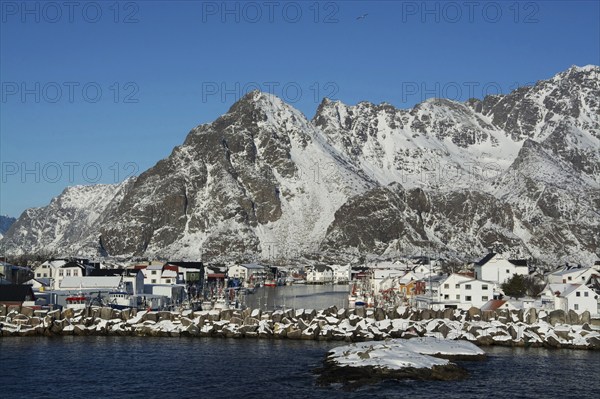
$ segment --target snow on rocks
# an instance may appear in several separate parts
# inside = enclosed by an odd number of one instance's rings
[[[378,341],[394,338],[412,338],[431,337],[436,339],[468,341],[481,346],[491,345],[586,349],[600,349],[600,323],[584,314],[578,317],[561,311],[502,311],[483,312],[451,310],[441,311],[421,311],[409,308],[381,309],[338,309],[334,307],[322,310],[307,309],[266,311],[256,309],[166,312],[126,310],[120,311],[108,308],[92,307],[80,310],[47,311],[19,308],[0,309],[0,336],[61,335],[104,335],[194,337],[326,340],[351,342]]]
[[[467,374],[465,370],[453,363],[448,359],[473,360],[485,359],[485,353],[475,345],[467,342],[440,340],[430,337],[424,337],[407,340],[403,339],[394,339],[356,343],[335,348],[329,351],[318,379],[319,385],[326,385],[334,383],[343,383],[345,388],[352,389],[365,384],[373,383],[386,379],[419,379],[450,380],[466,378]]]

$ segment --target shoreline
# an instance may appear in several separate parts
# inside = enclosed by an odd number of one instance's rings
[[[14,307],[0,307],[0,337],[95,335],[170,337],[197,337],[310,340],[353,342],[379,341],[391,338],[435,337],[441,340],[465,340],[480,346],[536,347],[593,350],[600,350],[600,325],[585,312],[578,316],[575,312],[548,311],[532,309],[513,311],[504,310],[483,312],[474,307],[466,311],[447,309],[443,311],[421,310],[403,307],[385,309],[381,308],[338,309],[335,305],[324,310],[304,309],[292,309],[268,311],[257,309],[196,311],[186,310],[180,312],[158,311],[117,310],[105,307],[89,307],[77,310],[69,309],[48,311]]]

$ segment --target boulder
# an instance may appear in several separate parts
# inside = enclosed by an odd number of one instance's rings
[[[569,310],[567,316],[567,324],[575,325],[576,324],[580,324],[579,321],[579,317],[578,313],[573,310]]]
[[[586,324],[587,322],[588,326],[591,322],[591,317],[590,312],[586,310],[587,311],[582,312],[579,318],[579,322],[582,324]]]
[[[31,309],[33,308],[23,306],[21,309],[21,314],[26,316],[29,317],[33,317],[34,315],[34,309]]]
[[[420,316],[420,320],[429,320],[433,318],[434,316],[434,312],[428,309],[425,309],[421,311]]]
[[[381,308],[376,308],[374,313],[374,317],[376,321],[378,321],[385,320],[387,316],[386,317],[386,312]]]
[[[451,331],[451,329],[446,323],[442,323],[441,325],[437,327],[439,333],[440,332],[445,339]]]
[[[290,339],[301,339],[302,334],[302,330],[296,329],[292,329],[287,331],[287,338]]]
[[[20,315],[21,311],[21,305],[8,305],[7,310],[7,314],[9,314],[12,312],[19,313]]]
[[[104,319],[105,320],[109,320],[113,318],[113,309],[109,307],[102,307],[100,310],[100,318]]]
[[[454,320],[455,316],[454,315],[454,309],[448,308],[443,310],[443,318],[449,320]]]
[[[524,321],[525,323],[530,325],[534,324],[538,322],[538,316],[537,311],[535,308],[532,308],[528,309],[525,315],[525,319]]]
[[[62,312],[61,317],[64,318],[70,319],[74,317],[74,309],[70,308],[65,308]]]
[[[564,311],[562,310],[554,310],[548,314],[548,318],[547,322],[553,326],[557,324],[565,324],[566,322],[566,315]]]
[[[545,337],[544,346],[546,346],[554,348],[559,348],[562,346],[561,345],[558,339],[553,335],[549,335]]]
[[[224,320],[227,321],[231,319],[233,317],[233,313],[234,311],[230,309],[225,309],[221,311],[220,316],[220,320]]]
[[[479,320],[481,316],[481,312],[479,308],[473,307],[471,307],[467,312],[467,320]]]

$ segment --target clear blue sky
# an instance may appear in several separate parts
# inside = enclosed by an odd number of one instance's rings
[[[2,164],[0,214],[18,216],[25,208],[45,205],[68,185],[121,181],[129,172],[142,172],[169,154],[195,125],[210,122],[226,111],[245,89],[258,87],[291,102],[311,119],[322,97],[327,96],[352,104],[364,100],[379,103],[384,101],[399,107],[409,107],[429,97],[438,96],[464,100],[471,95],[478,97],[547,78],[573,65],[600,64],[600,10],[598,1],[470,2],[373,1],[241,2],[176,2],[140,1],[115,3],[81,1],[72,8],[62,2],[1,2],[0,70],[2,87],[0,107],[0,154]]]

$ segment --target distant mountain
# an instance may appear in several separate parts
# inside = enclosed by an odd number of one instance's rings
[[[16,220],[15,218],[7,216],[0,215],[0,240],[6,232],[7,232],[10,227]]]
[[[341,258],[353,254],[428,254],[470,259],[490,249],[513,256],[531,257],[545,263],[590,262],[600,255],[600,172],[600,67],[573,67],[552,78],[510,93],[462,103],[433,98],[404,111],[387,104],[360,103],[353,106],[324,99],[312,120],[272,95],[250,92],[214,122],[193,128],[182,145],[138,177],[116,186],[70,187],[45,208],[26,210],[1,242],[11,252],[59,251],[73,253],[103,253],[122,256],[142,255],[213,260],[259,257],[291,259],[319,253]]]

